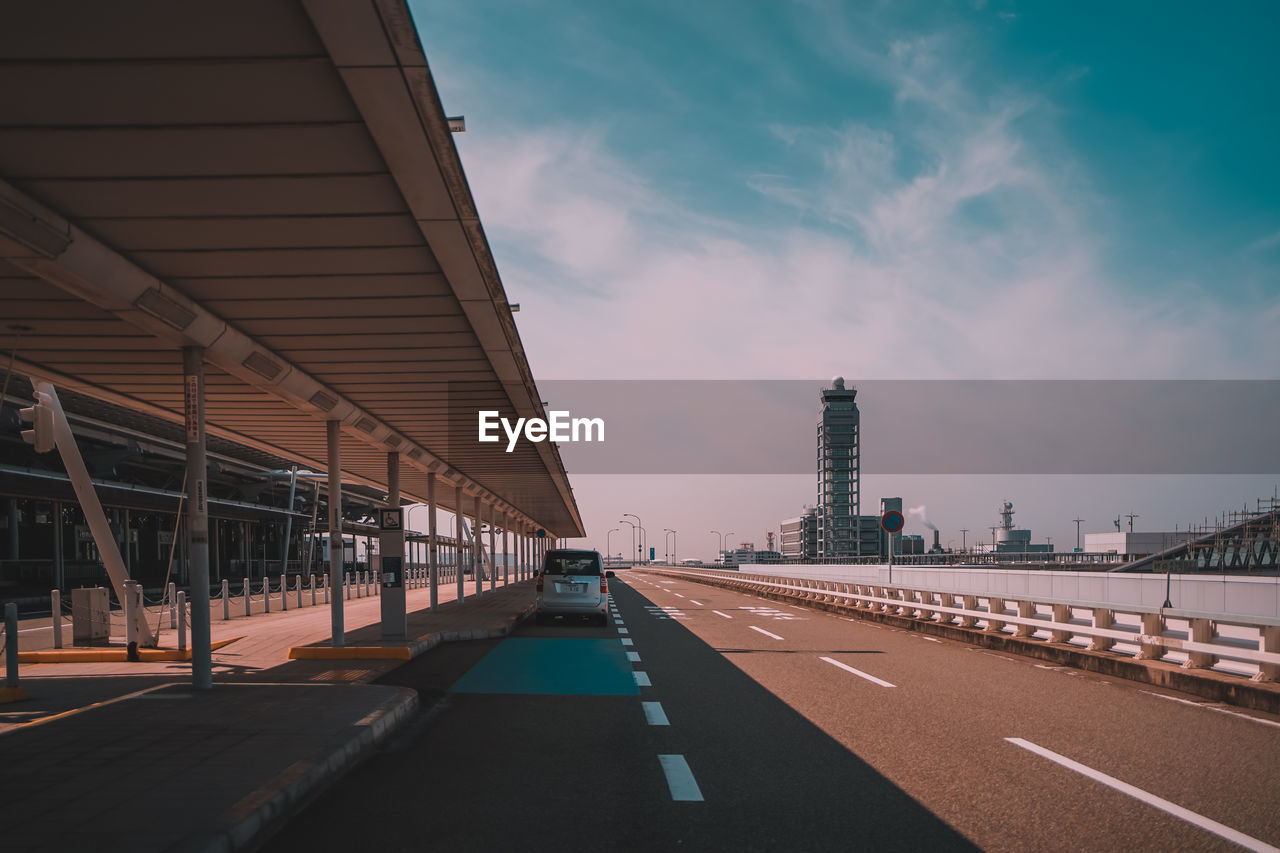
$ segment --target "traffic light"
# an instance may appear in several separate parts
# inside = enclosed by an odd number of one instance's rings
[[[20,420],[24,423],[31,424],[31,429],[24,429],[21,433],[23,440],[33,445],[37,453],[46,453],[54,450],[56,446],[52,403],[48,393],[36,392],[36,403],[31,407],[19,409]]]

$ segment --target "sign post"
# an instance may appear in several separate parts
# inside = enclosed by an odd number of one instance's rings
[[[901,512],[890,510],[884,513],[881,518],[881,527],[889,534],[888,541],[888,582],[892,585],[893,547],[893,535],[901,531],[905,524],[905,519]]]
[[[379,538],[382,633],[383,639],[405,639],[407,632],[407,613],[403,574],[404,544],[403,509],[398,507],[377,508]]]

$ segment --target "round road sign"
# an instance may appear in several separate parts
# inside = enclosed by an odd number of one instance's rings
[[[882,515],[881,522],[882,528],[887,532],[892,533],[896,533],[902,530],[905,524],[904,516],[899,512],[895,510],[889,510]]]

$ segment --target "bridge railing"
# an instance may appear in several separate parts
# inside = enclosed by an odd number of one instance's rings
[[[1233,618],[1215,614],[1141,606],[1021,596],[1013,598],[987,593],[958,593],[876,583],[844,582],[726,571],[661,568],[652,571],[657,574],[712,581],[727,587],[772,592],[803,600],[842,605],[851,609],[898,615],[1022,638],[1083,646],[1092,651],[1118,651],[1117,644],[1133,645],[1137,659],[1160,660],[1170,653],[1185,654],[1184,669],[1213,668],[1224,662],[1237,662],[1236,674],[1250,674],[1254,681],[1280,681],[1280,620],[1261,618]],[[1238,664],[1245,664],[1253,673],[1241,672]],[[1185,624],[1185,631],[1174,628],[1170,623]]]

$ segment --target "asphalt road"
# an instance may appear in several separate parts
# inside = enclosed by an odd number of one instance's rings
[[[940,849],[1039,850],[1227,850],[1280,844],[1280,719],[1211,705],[1182,696],[741,594],[637,572],[624,572],[611,584],[618,615],[606,628],[573,625],[525,626],[506,640],[444,645],[381,679],[419,690],[425,713],[383,752],[347,777],[280,832],[266,849],[479,850],[623,849],[772,850]]]

